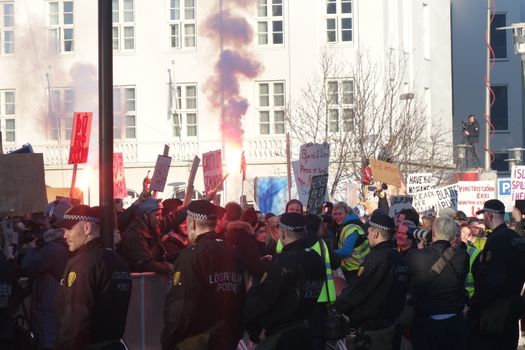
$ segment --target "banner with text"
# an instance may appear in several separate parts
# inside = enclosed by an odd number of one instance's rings
[[[88,158],[90,138],[93,112],[75,112],[74,114],[71,138],[69,158],[68,164],[81,164],[86,163]]]
[[[485,201],[496,198],[496,188],[495,181],[460,181],[458,184],[458,203],[457,210],[465,213],[467,217],[476,217],[476,211],[482,209]]]
[[[202,159],[204,180],[205,190],[205,194],[212,190],[221,182],[223,178],[222,165],[222,155],[221,150],[215,150],[203,154]],[[221,185],[217,192],[221,191],[223,186]]]
[[[438,213],[441,209],[446,208],[451,208],[456,210],[457,206],[457,183],[452,185],[446,186],[416,193],[412,194],[413,198],[413,207],[420,213],[422,213],[432,209]]]
[[[300,148],[299,160],[296,162],[292,162],[292,166],[294,171],[299,199],[303,204],[307,205],[312,181],[312,177],[317,175],[328,174],[328,170],[330,153],[330,144],[315,144],[311,143],[309,144],[303,144]]]
[[[512,169],[511,184],[511,189],[512,201],[525,199],[525,166],[516,166]]]
[[[407,190],[407,194],[410,194],[428,190],[432,187],[434,183],[432,173],[416,173],[407,175],[407,185],[406,183]]]
[[[397,186],[395,187],[400,187],[402,182],[400,170],[397,164],[391,163],[386,162],[373,159],[370,159],[370,164],[372,172],[372,175],[375,181],[379,181],[387,184]]]
[[[123,159],[123,156],[121,152],[113,154],[113,173],[114,193],[113,197],[122,199],[128,196],[126,184],[125,179]]]
[[[310,189],[308,201],[307,208],[308,213],[316,215],[321,215],[322,207],[324,202],[327,189],[328,178],[328,174],[319,175],[313,176]]]
[[[158,156],[154,171],[151,181],[150,188],[152,191],[163,192],[165,187],[171,163],[172,158],[168,156],[158,155]]]
[[[390,199],[389,216],[395,219],[397,215],[401,210],[406,209],[410,209],[413,205],[413,196],[411,195],[401,195],[399,196],[394,196],[390,197]]]

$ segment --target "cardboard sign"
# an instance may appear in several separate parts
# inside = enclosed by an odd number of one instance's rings
[[[390,163],[373,159],[370,159],[370,164],[372,172],[372,175],[375,181],[379,181],[387,184],[396,186],[397,187],[401,187],[402,181],[401,176],[399,168],[397,164]]]
[[[324,174],[328,173],[329,160],[330,156],[330,144],[316,144],[311,143],[307,144],[303,144],[300,148],[299,160],[291,163],[294,170],[299,200],[304,204],[308,202],[309,194],[313,176]]]
[[[409,195],[402,195],[398,196],[394,196],[390,197],[389,217],[396,218],[399,212],[404,209],[408,209],[412,208],[413,200],[413,196]]]
[[[433,185],[433,178],[432,173],[415,173],[407,175],[407,185],[406,183],[407,190],[407,194],[411,194],[417,192],[429,190]]]
[[[496,196],[496,187],[494,181],[463,181],[458,183],[458,191],[457,210],[462,211],[469,217],[476,217],[476,211],[482,209],[485,202],[490,199],[494,199]]]
[[[512,169],[511,182],[511,189],[512,201],[525,199],[525,166],[516,166]]]
[[[123,159],[122,153],[113,153],[113,175],[114,193],[113,197],[122,199],[128,196],[125,178]]]
[[[221,150],[211,151],[212,152],[203,153],[202,161],[203,165],[203,173],[204,177],[205,193],[207,193],[212,190],[221,182],[223,178],[222,167],[222,155]],[[223,188],[222,184],[218,189],[217,192],[221,191]]]
[[[457,184],[451,185],[433,189],[412,194],[414,198],[413,203],[413,207],[420,213],[427,211],[432,209],[438,213],[441,209],[446,208],[451,208],[456,210],[457,206]]]
[[[320,175],[312,176],[312,180],[308,200],[307,209],[310,214],[319,215],[321,214],[322,208],[326,193],[328,180],[328,174],[324,174]]]
[[[77,164],[86,163],[88,158],[91,128],[93,112],[74,112],[69,158],[68,164]]]
[[[150,188],[152,191],[163,192],[165,187],[171,163],[172,158],[167,156],[159,155],[156,163],[153,176],[151,180]]]
[[[0,216],[12,216],[23,215],[29,213],[42,212],[47,204],[46,188],[45,181],[43,155],[35,153],[28,153],[24,154],[16,154],[0,155],[0,195]]]
[[[506,212],[512,212],[514,206],[514,202],[512,199],[511,182],[512,182],[511,178],[498,178],[497,183],[497,198],[504,203]]]

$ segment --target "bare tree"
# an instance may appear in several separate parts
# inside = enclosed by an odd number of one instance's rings
[[[320,58],[318,71],[302,90],[298,99],[289,103],[286,113],[287,123],[296,140],[302,143],[315,142],[319,143],[326,142],[331,145],[329,194],[333,197],[341,183],[347,180],[359,181],[364,163],[370,158],[389,159],[399,165],[404,173],[424,171],[436,171],[436,165],[450,164],[451,156],[446,141],[451,131],[426,122],[431,117],[424,106],[422,93],[410,90],[416,84],[407,81],[406,60],[390,52],[379,62],[372,62],[365,54],[358,54],[352,62],[341,61],[331,50],[324,50]]]

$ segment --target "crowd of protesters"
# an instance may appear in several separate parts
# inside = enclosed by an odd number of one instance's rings
[[[131,290],[130,272],[152,272],[168,276],[171,285],[162,311],[164,322],[159,349],[324,349],[330,345],[358,349],[516,349],[519,337],[519,320],[525,313],[522,290],[525,279],[525,241],[521,210],[515,208],[511,222],[504,221],[505,209],[499,200],[488,200],[474,218],[449,208],[421,213],[411,207],[390,218],[385,193],[378,193],[381,206],[366,217],[342,202],[326,202],[320,215],[308,214],[300,200],[290,200],[283,213],[262,213],[234,202],[221,207],[204,200],[193,201],[187,207],[178,199],[158,200],[143,193],[128,209],[122,209],[120,200],[115,202],[117,227],[115,251],[103,249],[100,239],[97,208],[74,206],[65,198],[51,202],[41,214],[4,222],[0,239],[0,349],[126,349],[123,336]],[[30,294],[30,309],[21,325],[19,307]],[[17,281],[24,277],[29,279],[28,287],[22,288]],[[15,246],[12,235],[19,236]]]

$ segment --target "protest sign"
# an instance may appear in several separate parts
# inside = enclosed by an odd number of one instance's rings
[[[69,158],[68,164],[79,164],[86,163],[88,158],[91,128],[93,112],[75,112],[74,114],[71,138]]]
[[[511,183],[511,191],[512,201],[525,199],[525,166],[514,166],[512,170]]]
[[[399,196],[394,196],[390,197],[390,202],[389,213],[388,213],[390,217],[395,218],[400,211],[404,209],[408,209],[412,208],[413,200],[413,196],[409,195],[401,195]]]
[[[153,176],[151,180],[150,186],[150,190],[154,191],[163,192],[165,187],[170,167],[172,158],[167,156],[162,155],[158,155],[155,167]]]
[[[0,155],[0,195],[0,215],[5,216],[14,216],[43,211],[47,203],[43,158],[43,154],[31,153]]]
[[[310,143],[308,144],[303,144],[300,148],[299,160],[291,163],[293,168],[296,181],[299,200],[304,204],[308,203],[308,199],[313,176],[324,174],[328,174],[328,169],[330,153],[330,144],[316,144]]]
[[[497,198],[504,203],[506,212],[512,212],[514,204],[514,202],[512,199],[511,186],[511,182],[512,182],[511,178],[498,178],[497,183]]]
[[[494,181],[459,181],[458,186],[457,210],[462,211],[469,217],[475,217],[477,211],[483,208],[484,202],[490,199],[494,199],[496,195],[496,187]]]
[[[397,187],[401,187],[402,181],[401,176],[399,168],[397,164],[390,163],[373,159],[370,159],[370,164],[372,172],[372,175],[375,181],[379,181],[387,184],[396,186]]]
[[[307,206],[307,210],[310,214],[319,215],[321,214],[321,212],[326,193],[328,180],[328,174],[322,174],[311,177],[312,179]]]
[[[211,151],[212,152],[203,153],[202,159],[205,190],[205,193],[207,193],[214,189],[223,179],[222,166],[222,157],[221,150]],[[223,186],[222,185],[218,188],[217,192],[222,190]]]
[[[113,175],[114,193],[113,197],[122,199],[128,196],[126,184],[125,179],[123,159],[122,153],[113,153]]]
[[[444,208],[451,208],[456,210],[457,206],[457,183],[452,185],[446,186],[416,193],[412,194],[413,198],[413,207],[420,213],[427,211],[432,209],[437,212]]]
[[[432,173],[415,173],[407,175],[407,185],[406,183],[407,190],[407,194],[411,194],[417,192],[429,190],[433,185],[433,178]]]

